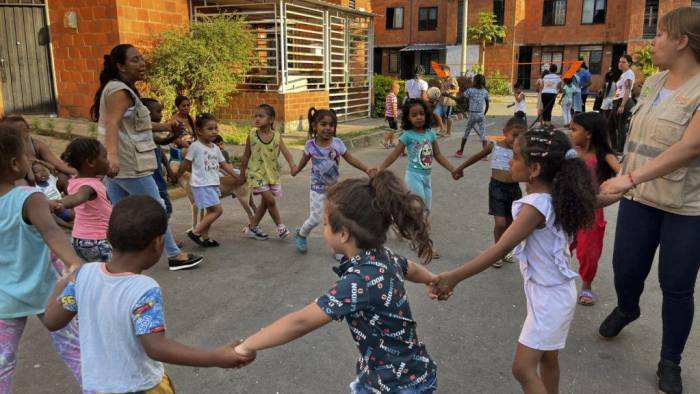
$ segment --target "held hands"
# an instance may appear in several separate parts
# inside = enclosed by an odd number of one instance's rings
[[[445,272],[436,276],[436,278],[428,284],[428,297],[434,300],[447,300],[453,293],[454,288],[456,285],[449,272]]]
[[[48,202],[50,210],[53,213],[58,213],[62,211],[63,209],[63,201],[61,200],[49,200]]]
[[[456,169],[451,173],[454,180],[458,180],[464,176],[463,174],[463,170]]]
[[[216,366],[222,368],[241,368],[253,362],[256,356],[254,352],[243,355],[235,351],[235,348],[240,345],[243,341],[237,340],[233,342],[215,349],[214,354]]]
[[[600,194],[610,194],[614,195],[619,194],[623,194],[625,193],[634,187],[634,185],[629,175],[621,174],[617,176],[609,179],[603,183],[600,187]]]
[[[368,168],[366,171],[366,173],[370,178],[376,176],[378,172],[378,169],[376,168]]]
[[[107,176],[113,178],[117,176],[119,172],[119,158],[117,154],[108,154],[109,170],[108,168]]]

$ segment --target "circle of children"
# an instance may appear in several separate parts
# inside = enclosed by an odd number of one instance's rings
[[[468,89],[470,119],[459,152],[461,156],[468,133],[475,129],[484,141],[483,150],[455,168],[441,152],[429,100],[411,99],[391,113],[401,120],[403,131],[395,147],[377,170],[355,158],[335,135],[337,119],[333,110],[309,110],[310,137],[297,164],[274,127],[275,109],[264,103],[255,112],[254,127],[248,136],[240,171],[233,170],[222,150],[217,120],[210,114],[189,115],[190,100],[178,96],[171,134],[155,142],[170,145],[170,158],[157,151],[171,182],[187,180],[188,195],[203,215],[186,235],[205,248],[220,245],[209,235],[212,224],[222,215],[220,170],[227,176],[231,190],[245,185],[262,198],[251,212],[245,234],[260,241],[268,238],[259,223],[268,212],[281,239],[289,235],[275,201],[282,195],[278,157],[281,152],[295,176],[311,161],[309,217],[294,233],[296,250],[306,252],[309,233],[322,223],[325,242],[341,260],[336,270],[340,278],[329,291],[304,308],[280,319],[244,340],[209,349],[191,347],[166,338],[162,294],[157,282],[142,273],[160,260],[171,205],[146,196],[132,195],[111,206],[102,180],[111,171],[106,149],[97,139],[78,138],[69,143],[61,160],[30,134],[29,125],[20,117],[5,118],[0,127],[0,270],[0,393],[10,393],[19,341],[28,317],[36,314],[49,330],[56,348],[85,392],[172,392],[172,386],[161,362],[198,367],[240,368],[253,361],[257,351],[285,344],[335,320],[346,319],[359,350],[358,376],[351,384],[352,392],[432,393],[437,387],[437,366],[417,336],[403,280],[426,284],[430,298],[446,300],[460,282],[488,268],[519,259],[527,302],[527,315],[518,342],[512,371],[526,393],[558,393],[558,350],[564,348],[576,303],[591,305],[596,301],[591,287],[603,245],[605,222],[602,209],[596,207],[596,186],[617,173],[620,167],[609,145],[605,118],[594,111],[573,116],[570,136],[551,127],[528,128],[522,113],[508,120],[498,141],[488,143],[483,135],[488,98],[483,76],[477,75],[474,88]],[[431,175],[434,159],[458,180],[466,168],[490,156],[489,212],[494,218],[494,245],[477,257],[454,270],[436,276],[424,266],[439,255],[430,237]],[[414,263],[384,247],[390,227],[410,243],[423,263]],[[369,176],[338,182],[340,157]],[[409,157],[404,182],[387,169],[406,150]],[[578,295],[569,259],[574,248],[580,262],[583,288]],[[162,107],[156,100],[140,99],[150,110],[153,123],[162,121]],[[74,217],[71,245],[60,228]],[[526,183],[528,194],[523,198],[519,183]],[[169,201],[166,188],[161,198]]]

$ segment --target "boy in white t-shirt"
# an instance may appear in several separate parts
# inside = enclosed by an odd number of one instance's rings
[[[252,362],[254,357],[241,357],[232,350],[239,341],[213,349],[194,348],[166,338],[161,288],[155,280],[140,273],[158,263],[163,250],[168,218],[162,205],[148,196],[134,195],[125,198],[114,206],[108,228],[108,239],[113,248],[113,257],[108,263],[88,263],[58,283],[47,305],[43,323],[51,330],[57,330],[67,325],[76,315],[80,314],[80,338],[83,390],[109,393],[154,392],[164,394],[175,392],[161,362],[199,367],[237,368]]]

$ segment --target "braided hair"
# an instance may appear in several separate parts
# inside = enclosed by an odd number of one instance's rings
[[[596,205],[596,195],[591,175],[584,162],[576,156],[569,138],[561,131],[551,128],[533,128],[519,136],[519,141],[521,153],[527,165],[537,163],[541,165],[540,180],[552,186],[551,196],[555,214],[555,225],[559,226],[570,236],[574,235],[577,230],[591,226],[594,221],[594,212]]]
[[[80,171],[85,162],[91,160],[96,160],[100,153],[102,145],[97,139],[91,138],[81,138],[83,137],[72,140],[65,150],[61,157],[69,166],[79,171]]]

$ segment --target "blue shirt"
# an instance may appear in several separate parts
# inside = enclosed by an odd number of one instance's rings
[[[463,96],[468,99],[469,112],[484,113],[487,100],[489,102],[489,95],[487,89],[482,89],[470,88],[464,91]]]
[[[437,135],[433,129],[429,129],[421,133],[411,130],[407,130],[400,136],[399,140],[406,146],[408,153],[408,170],[424,174],[431,174],[433,162],[433,142],[437,140]]]
[[[417,338],[416,323],[413,319],[404,285],[404,279],[408,270],[408,263],[405,258],[394,254],[386,248],[361,251],[358,255],[350,259],[344,259],[339,269],[341,277],[327,293],[316,300],[317,305],[334,320],[346,320],[360,353],[357,365],[358,378],[360,382],[382,392],[393,392],[414,387],[435,376],[437,367],[428,354],[425,347]]]
[[[0,319],[6,319],[29,316],[44,313],[46,302],[54,287],[57,278],[56,271],[50,266],[49,250],[40,233],[34,226],[25,222],[22,213],[27,199],[34,193],[42,193],[39,189],[31,187],[15,187],[0,198]]]
[[[588,94],[588,88],[586,85],[591,81],[592,75],[589,70],[588,70],[584,68],[580,68],[577,72],[576,75],[578,79],[579,83],[579,85],[581,88],[581,94]]]

